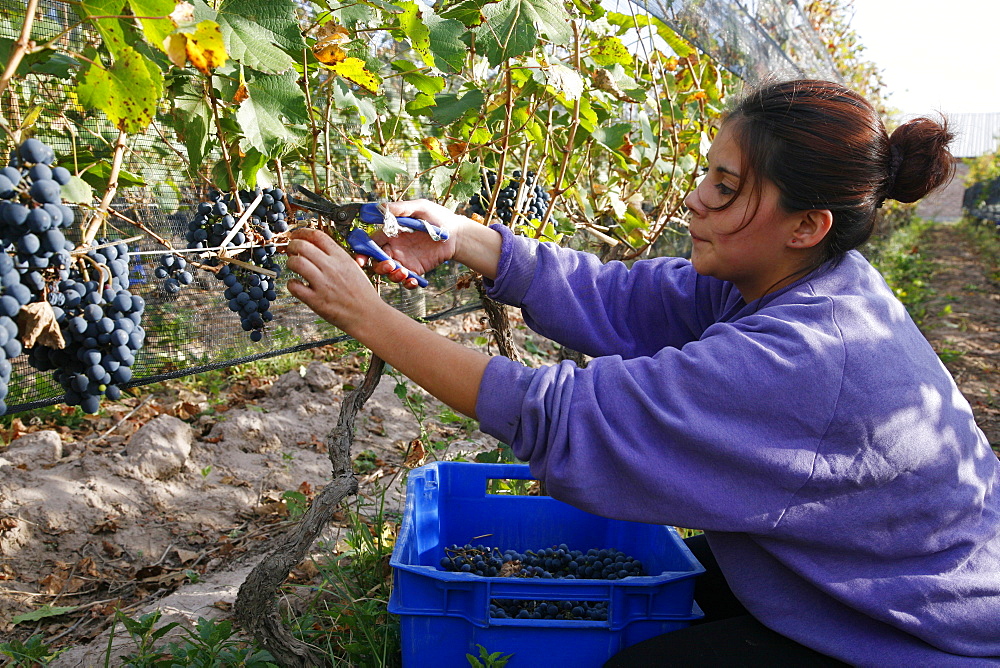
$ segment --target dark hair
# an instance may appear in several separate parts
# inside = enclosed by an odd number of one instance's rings
[[[947,146],[953,138],[945,119],[916,118],[900,126],[889,136],[878,113],[861,95],[839,84],[815,79],[762,84],[741,96],[726,119],[742,152],[741,174],[752,174],[751,192],[758,192],[762,178],[773,182],[780,191],[780,205],[787,211],[827,209],[833,213],[833,226],[824,243],[822,261],[839,256],[865,242],[874,230],[876,211],[887,198],[909,203],[917,200],[951,180],[956,166]]]

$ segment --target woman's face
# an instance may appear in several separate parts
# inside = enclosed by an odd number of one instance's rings
[[[755,190],[750,181],[734,201],[733,197],[747,175],[740,173],[742,167],[741,152],[733,136],[731,123],[727,123],[720,130],[707,155],[707,172],[697,187],[684,201],[691,213],[689,229],[693,243],[691,262],[698,273],[733,282],[740,291],[745,301],[749,302],[776,288],[783,278],[794,272],[801,262],[801,257],[789,244],[799,219],[794,213],[785,212],[779,205],[779,190],[773,183],[763,180]],[[723,211],[711,210],[731,202]]]

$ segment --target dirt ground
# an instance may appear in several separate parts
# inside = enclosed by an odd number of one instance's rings
[[[346,385],[361,380],[357,358],[349,354],[332,358],[317,350],[313,359],[275,379],[243,378],[219,396],[195,384],[178,383],[152,391],[147,389],[70,429],[23,415],[4,440],[28,434],[0,453],[0,640],[42,634],[54,647],[69,647],[54,666],[102,666],[111,613],[118,607],[134,618],[157,609],[165,612],[164,622],[228,616],[239,585],[280,533],[293,523],[299,499],[311,497],[331,476],[325,437],[337,420]],[[933,228],[920,250],[936,260],[935,295],[925,323],[926,334],[951,370],[991,443],[1000,453],[1000,278],[979,253],[947,226]],[[424,442],[413,443],[422,431],[413,411],[405,408],[396,394],[396,379],[386,376],[360,414],[353,452],[361,488],[357,509],[385,494],[389,514],[402,511],[401,483],[408,468],[432,459],[470,458],[496,447],[495,440],[461,423],[440,420],[445,408],[411,386],[424,417]],[[443,333],[472,346],[486,326],[477,312],[435,325]],[[518,340],[532,365],[552,360],[554,349],[548,342],[527,334],[518,321]],[[339,516],[316,546],[316,551],[335,550],[345,521]],[[65,614],[14,621],[43,606],[66,607]]]
[[[1000,273],[999,258],[989,258],[977,247],[948,225],[932,227],[921,242],[919,251],[934,261],[934,274],[931,281],[935,296],[930,303],[923,331],[954,377],[959,387],[972,406],[977,422],[996,452],[1000,455]]]

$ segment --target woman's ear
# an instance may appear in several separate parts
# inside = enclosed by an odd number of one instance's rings
[[[832,214],[830,210],[808,210],[801,212],[799,221],[793,230],[787,244],[789,247],[797,249],[812,248],[818,245],[827,236],[832,226]]]

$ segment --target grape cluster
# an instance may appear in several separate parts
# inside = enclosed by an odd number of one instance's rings
[[[226,245],[230,256],[279,274],[280,267],[274,258],[277,248],[273,241],[274,236],[288,230],[285,195],[279,188],[239,192],[241,207],[249,207],[259,194],[263,197],[247,220],[247,224],[233,235]],[[262,340],[264,325],[274,318],[269,306],[276,300],[276,278],[237,265],[225,264],[214,275],[226,285],[224,294],[230,309],[239,315],[242,327],[254,342]],[[234,201],[232,195],[215,192],[210,195],[210,201],[199,203],[187,234],[188,248],[197,249],[219,248],[236,226],[237,218],[234,214]],[[205,262],[211,266],[218,266],[220,259],[213,257]]]
[[[18,337],[17,315],[21,308],[31,297],[30,291],[20,283],[20,274],[16,269],[10,255],[0,252],[0,414],[6,413],[6,399],[12,368],[10,360],[19,356],[23,350]]]
[[[162,286],[167,295],[177,295],[183,286],[190,285],[193,281],[193,276],[189,270],[187,260],[179,254],[170,253],[161,255],[157,266],[154,270],[154,275],[163,281]]]
[[[53,377],[65,390],[65,400],[68,405],[79,405],[86,413],[97,413],[102,395],[116,401],[121,395],[120,386],[132,379],[132,367],[145,340],[145,332],[141,324],[145,303],[141,296],[129,292],[129,250],[126,243],[99,239],[96,247],[86,252],[90,261],[71,268],[66,279],[60,281],[47,295],[67,346],[61,349],[36,344],[29,352],[29,364],[42,371],[53,371]]]
[[[48,278],[54,271],[58,278],[64,279],[70,262],[70,252],[74,247],[61,230],[72,225],[74,218],[73,210],[61,202],[61,186],[69,182],[71,175],[64,167],[52,166],[55,156],[53,149],[36,139],[31,137],[10,154],[9,164],[0,170],[0,237],[4,246],[13,253],[21,287],[15,289],[21,293],[25,288],[32,296],[26,301],[21,301],[22,305],[42,298]],[[6,287],[14,282],[5,282]]]
[[[646,574],[640,561],[613,548],[607,549],[591,549],[586,552],[571,550],[564,544],[535,551],[528,550],[523,553],[512,550],[502,552],[497,548],[467,544],[463,546],[451,545],[445,548],[445,555],[440,561],[441,567],[447,571],[464,572],[486,577],[521,577],[616,580]]]
[[[490,600],[490,617],[502,619],[546,619],[553,620],[560,619],[573,620],[604,621],[608,620],[608,605],[606,601],[574,601],[495,599]]]
[[[522,180],[522,172],[518,170],[513,172],[512,177],[500,191],[496,203],[496,216],[507,224],[516,218],[521,222],[533,220],[541,220],[548,206],[550,199],[549,193],[537,182],[535,173],[529,170]],[[490,171],[484,179],[480,193],[474,194],[469,203],[470,212],[485,217],[497,180],[496,174]],[[521,198],[518,202],[519,191],[521,191]]]

